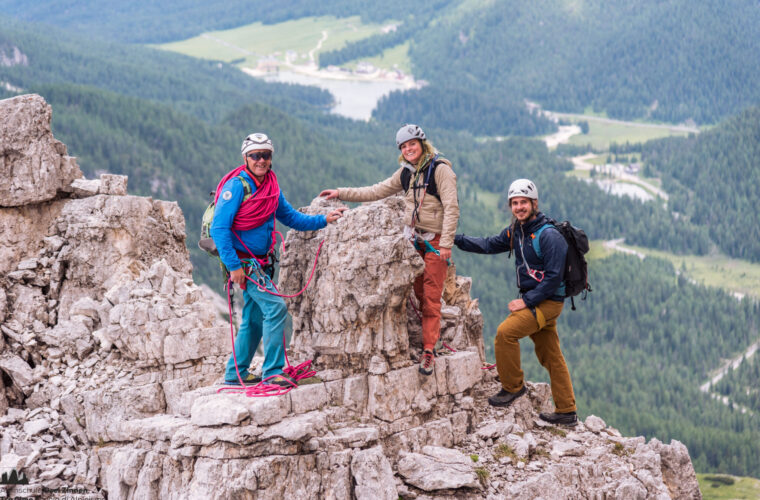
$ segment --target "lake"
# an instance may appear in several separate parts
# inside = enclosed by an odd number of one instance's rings
[[[321,78],[309,75],[287,71],[280,71],[276,73],[272,73],[259,77],[266,81],[316,86],[328,91],[334,96],[336,103],[330,112],[354,119],[367,121],[371,118],[372,112],[381,98],[395,90],[409,90],[409,84],[401,81],[377,80],[368,80]]]

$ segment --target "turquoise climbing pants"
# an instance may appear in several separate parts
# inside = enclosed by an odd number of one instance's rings
[[[248,282],[245,290],[243,290],[244,300],[241,325],[236,337],[234,346],[238,367],[241,377],[245,378],[256,350],[263,337],[264,363],[262,373],[262,378],[282,374],[285,361],[285,356],[283,336],[287,309],[285,302],[281,297],[269,294],[252,282]],[[233,357],[231,354],[226,367],[225,380],[230,381],[238,381]],[[276,293],[271,280],[266,280],[266,289]]]

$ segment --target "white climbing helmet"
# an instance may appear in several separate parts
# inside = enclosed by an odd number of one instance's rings
[[[528,179],[516,179],[510,186],[508,192],[508,199],[510,202],[513,197],[525,197],[531,199],[538,200],[538,192],[534,183]]]
[[[425,140],[426,136],[423,130],[419,126],[412,124],[406,124],[399,129],[396,134],[396,143],[400,150],[401,145],[410,140],[414,139]]]
[[[247,136],[242,143],[241,152],[244,157],[249,151],[258,150],[265,150],[274,151],[272,141],[266,134],[260,133],[254,133]]]

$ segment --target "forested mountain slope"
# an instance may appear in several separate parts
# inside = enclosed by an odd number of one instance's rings
[[[342,17],[361,15],[363,20],[375,22],[402,18],[408,15],[430,16],[448,7],[455,0],[435,0],[427,2],[410,3],[402,0],[389,0],[382,2],[367,0],[332,0],[324,2],[317,2],[310,0],[279,0],[275,2],[264,0],[239,0],[200,2],[192,0],[165,0],[159,3],[148,0],[137,0],[115,4],[112,0],[92,0],[85,2],[74,0],[42,0],[31,2],[12,0],[0,0],[0,12],[28,22],[37,22],[61,26],[96,37],[130,43],[158,43],[189,38],[206,31],[230,28],[256,22],[268,24],[310,16],[333,15]]]
[[[688,0],[627,2],[623,0],[601,1],[540,0],[536,2],[441,0],[424,4],[346,0],[323,2],[292,0],[280,2],[215,2],[200,4],[186,0],[173,0],[157,5],[142,1],[121,5],[116,10],[108,0],[89,2],[24,2],[0,0],[0,10],[9,16],[67,27],[106,39],[142,43],[154,43],[184,39],[206,31],[233,27],[256,22],[272,23],[314,15],[359,16],[371,22],[404,21],[403,36],[391,34],[363,43],[356,58],[376,55],[390,44],[411,41],[410,51],[415,75],[431,82],[431,86],[414,94],[415,102],[435,108],[444,106],[477,108],[482,101],[509,108],[529,98],[550,109],[578,112],[590,107],[618,118],[646,118],[671,122],[713,123],[760,102],[760,69],[755,60],[760,48],[760,6],[751,0],[692,2]],[[353,45],[330,57],[339,62],[358,49]],[[394,106],[379,109],[377,117],[390,119]],[[391,102],[405,101],[403,95],[395,95]]]
[[[725,121],[715,128],[693,137],[664,139],[645,144],[642,151],[642,159],[659,175],[663,177],[664,187],[670,194],[669,207],[694,223],[709,228],[713,235],[721,234],[715,240],[723,252],[729,255],[760,262],[760,214],[757,207],[760,190],[760,108],[754,107]]]
[[[628,2],[624,0],[541,0],[534,2],[508,1],[497,2],[461,2],[460,8],[446,11],[438,23],[416,37],[410,52],[418,75],[447,87],[469,89],[485,93],[496,101],[506,96],[530,98],[550,109],[578,112],[589,106],[619,118],[645,118],[674,122],[692,119],[699,123],[709,123],[740,111],[750,104],[760,103],[760,66],[756,64],[760,46],[760,5],[752,0],[694,2],[689,0]]]
[[[332,96],[323,90],[312,87],[281,84],[270,84],[251,78],[227,64],[199,60],[159,50],[104,41],[93,43],[86,37],[53,27],[20,23],[0,16],[0,53],[10,55],[17,49],[26,59],[26,64],[0,65],[0,82],[22,89],[44,83],[69,83],[94,86],[122,94],[169,104],[207,121],[217,121],[231,111],[249,102],[262,102],[295,111],[305,107],[326,106],[332,102]]]

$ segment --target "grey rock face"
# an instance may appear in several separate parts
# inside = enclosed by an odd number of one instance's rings
[[[425,446],[422,454],[414,453],[404,454],[398,464],[398,472],[408,484],[428,492],[464,488],[481,488],[471,459],[460,452],[446,448]]]
[[[284,498],[556,498],[700,498],[688,450],[680,443],[625,437],[593,415],[570,431],[539,421],[537,411],[552,410],[549,386],[527,382],[528,393],[506,409],[488,407],[486,397],[499,389],[493,373],[483,370],[482,316],[469,294],[471,282],[450,268],[443,300],[442,339],[454,349],[440,352],[432,376],[419,375],[415,363],[419,350],[419,320],[410,306],[412,282],[422,269],[422,261],[400,234],[401,202],[395,198],[351,209],[339,223],[313,233],[289,232],[280,280],[280,290],[291,294],[305,285],[319,241],[325,240],[313,282],[302,296],[289,301],[294,327],[291,363],[313,358],[319,376],[282,396],[260,398],[217,392],[231,342],[230,326],[213,315],[214,308],[191,279],[182,215],[176,204],[127,195],[125,177],[104,175],[98,180],[84,180],[69,168],[64,146],[49,136],[50,110],[39,97],[25,97],[0,104],[10,121],[0,121],[1,175],[13,160],[13,175],[0,182],[0,229],[0,366],[0,410],[0,467],[22,468],[36,487],[76,486],[113,499]],[[326,213],[333,204],[316,199],[305,211]],[[5,123],[18,124],[27,131],[9,130]]]
[[[319,370],[337,369],[345,376],[356,373],[384,374],[388,370],[411,365],[412,355],[421,350],[420,321],[409,304],[414,302],[412,286],[415,277],[422,273],[424,263],[412,246],[402,235],[401,209],[403,202],[399,196],[364,205],[345,213],[340,221],[318,232],[289,232],[281,265],[280,288],[289,295],[298,291],[306,284],[319,244],[324,241],[312,284],[301,296],[287,300],[293,318],[293,349],[297,356],[314,360]],[[441,325],[442,340],[457,350],[471,348],[484,359],[482,339],[482,319],[476,302],[469,298],[470,278],[457,277],[452,266],[446,285]],[[318,198],[306,209],[306,213],[321,213],[329,211],[337,203]],[[471,385],[470,380],[463,380],[463,386]]]
[[[351,465],[351,472],[356,484],[354,492],[357,500],[396,500],[398,496],[390,464],[381,447],[378,446],[358,451],[353,454]]]
[[[43,98],[37,95],[24,95],[0,101],[0,121],[3,125],[0,129],[0,207],[12,207],[52,200],[60,191],[69,192],[72,181],[81,178],[82,174],[73,158],[67,156],[65,145],[54,139],[50,127],[52,111]]]

